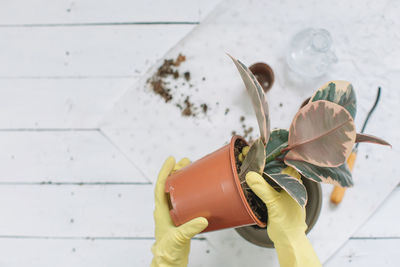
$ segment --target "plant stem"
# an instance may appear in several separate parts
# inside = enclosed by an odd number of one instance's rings
[[[283,153],[293,148],[289,146],[287,146],[285,147],[281,150],[281,153]]]

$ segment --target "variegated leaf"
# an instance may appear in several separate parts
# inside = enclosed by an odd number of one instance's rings
[[[378,144],[390,146],[391,148],[391,144],[390,144],[384,140],[374,136],[366,134],[358,133],[357,132],[355,142],[357,143],[362,142],[366,142]]]
[[[301,207],[305,206],[307,202],[307,192],[305,187],[302,183],[301,180],[291,176],[283,172],[283,170],[288,167],[283,163],[278,161],[272,161],[266,165],[263,176],[271,179],[290,195]]]
[[[285,160],[285,163],[295,169],[305,177],[314,181],[319,182],[328,183],[343,187],[349,187],[353,186],[352,175],[346,163],[343,164],[338,167],[321,167],[305,162],[295,161],[289,160]]]
[[[332,81],[325,84],[318,89],[311,98],[310,102],[314,102],[320,100],[326,100],[340,105],[344,107],[351,115],[354,121],[356,114],[356,97],[355,92],[351,83],[341,80],[336,81]]]
[[[255,111],[260,131],[261,138],[264,144],[266,144],[269,138],[270,130],[270,125],[269,110],[265,95],[263,90],[261,86],[255,77],[247,67],[243,63],[229,55],[233,61],[239,72],[244,83],[248,93],[251,99],[253,107]]]
[[[280,151],[288,145],[288,140],[289,132],[285,129],[276,129],[271,132],[269,140],[266,147],[266,161],[268,162],[272,160],[278,154],[280,154]]]
[[[260,140],[262,139],[257,139],[251,146],[240,168],[240,171],[239,176],[241,181],[245,181],[245,176],[249,171],[253,171],[258,173],[261,174],[264,168],[265,164],[265,148],[264,143]]]
[[[342,165],[350,154],[355,141],[356,134],[353,120],[350,114],[346,109],[339,105],[325,100],[320,100],[308,104],[297,112],[290,127],[289,134],[288,147],[284,150],[289,150],[285,157],[286,160],[291,160],[304,161],[322,167],[336,167]]]

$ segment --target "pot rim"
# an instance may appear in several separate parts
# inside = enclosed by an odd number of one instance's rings
[[[257,217],[254,213],[249,204],[243,192],[243,191],[238,175],[238,171],[236,167],[236,163],[234,151],[235,143],[238,139],[243,140],[248,146],[248,144],[244,138],[238,135],[234,135],[231,139],[229,152],[232,171],[236,187],[239,193],[241,199],[248,213],[253,220],[258,226],[263,228],[266,227],[266,223],[263,222],[259,219]]]

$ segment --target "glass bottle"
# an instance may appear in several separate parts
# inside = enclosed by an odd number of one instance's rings
[[[317,77],[327,73],[333,64],[337,62],[337,58],[335,54],[332,50],[332,38],[328,31],[324,29],[320,29],[308,28],[296,34],[290,42],[286,57],[289,67],[294,71],[302,75],[309,77]]]

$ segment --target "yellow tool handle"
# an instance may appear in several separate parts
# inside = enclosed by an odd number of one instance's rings
[[[335,186],[331,194],[331,202],[335,204],[339,204],[342,200],[344,196],[346,189],[345,187]],[[347,163],[350,170],[351,172],[353,169],[353,167],[356,159],[357,153],[357,152],[353,150],[347,160]]]

